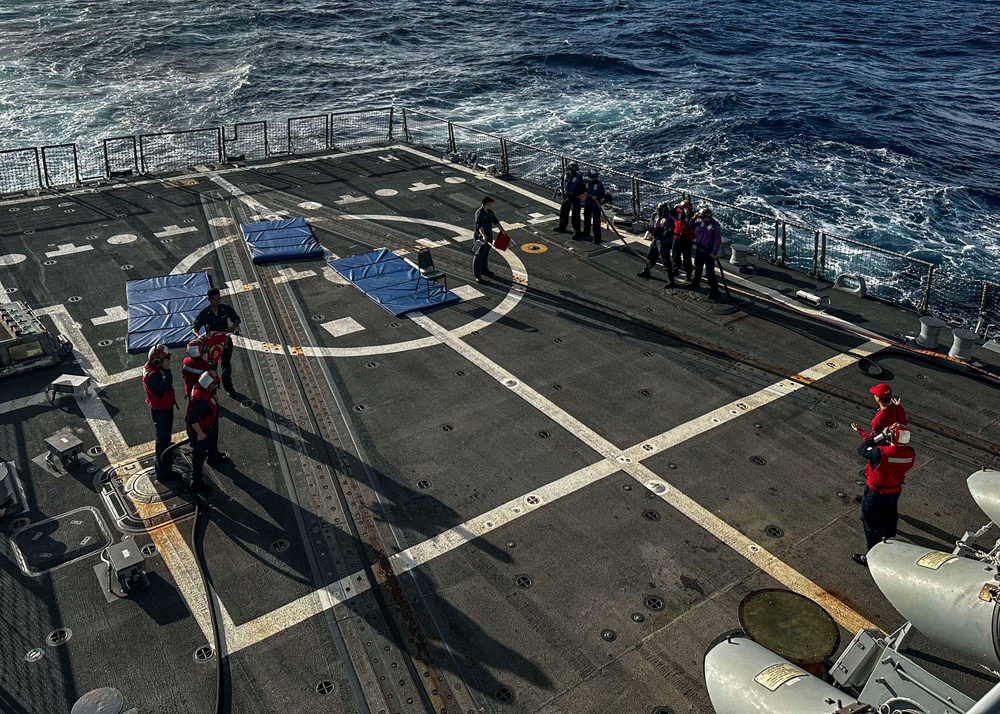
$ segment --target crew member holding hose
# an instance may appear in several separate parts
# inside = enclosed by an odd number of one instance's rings
[[[219,464],[229,461],[228,455],[218,450],[218,404],[216,396],[220,382],[219,376],[214,371],[206,371],[201,376],[193,389],[188,405],[186,417],[187,430],[192,446],[192,460],[193,464],[191,487],[196,493],[206,495],[212,491],[212,487],[204,482],[204,465],[206,461],[210,464]]]

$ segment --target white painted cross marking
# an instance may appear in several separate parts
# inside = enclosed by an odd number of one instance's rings
[[[384,156],[379,156],[378,159],[384,162],[389,162],[398,161],[401,159],[394,155],[388,155]]]
[[[341,195],[339,200],[333,202],[338,205],[344,205],[356,203],[364,202],[369,200],[369,198],[364,196],[354,196],[349,194],[347,195]]]
[[[91,322],[95,325],[101,325],[128,320],[128,312],[120,306],[116,306],[114,307],[104,309],[105,315],[99,317],[91,318]]]
[[[317,273],[312,270],[298,271],[293,268],[283,268],[278,270],[279,276],[273,279],[274,284],[282,284],[309,277],[317,276]]]
[[[363,326],[351,317],[346,317],[321,324],[321,327],[335,337],[339,337],[359,331],[364,330]]]
[[[46,252],[45,257],[52,258],[94,250],[92,245],[76,246],[72,243],[68,244],[58,244],[58,250]]]
[[[350,284],[349,282],[333,269],[326,265],[322,270],[323,277],[328,281],[335,284],[344,285]]]
[[[439,188],[439,184],[426,184],[422,182],[416,182],[410,187],[410,191],[415,192],[424,191]]]
[[[168,226],[165,226],[163,231],[154,233],[154,236],[158,238],[164,238],[198,231],[197,226],[187,226],[183,228],[176,225],[172,225]]]
[[[423,238],[419,238],[416,242],[421,245],[425,247],[430,248],[443,247],[449,245],[449,241],[446,239],[435,241],[429,239]]]
[[[248,283],[244,283],[239,278],[231,281],[226,281],[225,287],[221,292],[221,296],[228,296],[243,292],[254,290],[258,288],[258,283],[254,282]]]
[[[547,215],[538,213],[530,213],[531,219],[527,222],[532,225],[548,222],[558,219],[556,215],[552,214]]]

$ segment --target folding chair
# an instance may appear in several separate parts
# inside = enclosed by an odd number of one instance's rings
[[[426,248],[422,248],[418,251],[417,260],[419,274],[415,290],[419,288],[419,283],[422,278],[427,284],[427,294],[430,298],[430,281],[436,281],[444,279],[444,287],[447,292],[447,277],[445,272],[435,268],[432,255],[430,249]]]

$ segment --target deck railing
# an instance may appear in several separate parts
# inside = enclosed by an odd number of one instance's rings
[[[969,327],[990,338],[1000,333],[1000,283],[958,276],[925,261],[842,236],[778,215],[771,215],[689,191],[459,124],[419,110],[388,107],[287,117],[279,121],[255,121],[235,124],[232,128],[214,127],[109,138],[90,151],[71,144],[0,151],[0,197],[20,193],[66,190],[92,182],[183,170],[198,164],[216,164],[376,145],[397,141],[429,148],[453,159],[486,168],[497,175],[526,180],[558,193],[568,163],[575,161],[582,171],[597,169],[620,214],[639,220],[648,219],[659,202],[675,203],[684,198],[712,207],[729,241],[749,245],[761,261],[797,270],[817,279],[830,280],[842,273],[861,276],[873,297],[924,313],[932,312],[955,326]]]

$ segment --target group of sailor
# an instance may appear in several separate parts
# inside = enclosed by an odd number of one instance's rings
[[[718,256],[722,246],[722,235],[721,226],[714,216],[711,208],[706,206],[695,210],[690,200],[686,199],[671,208],[665,201],[658,204],[649,227],[650,247],[646,257],[646,266],[636,275],[643,278],[651,277],[651,270],[661,261],[670,279],[664,289],[677,288],[675,280],[683,266],[689,290],[698,290],[704,273],[710,289],[709,300],[718,299],[718,283],[715,269]],[[692,267],[692,247],[694,251],[694,258]]]
[[[206,294],[210,304],[198,314],[192,329],[195,338],[187,344],[181,370],[184,394],[187,401],[185,425],[192,448],[192,465],[191,490],[205,496],[213,489],[204,479],[204,466],[206,462],[212,465],[228,462],[229,456],[219,449],[219,409],[217,394],[221,385],[232,398],[238,398],[231,381],[232,334],[239,327],[240,318],[230,305],[221,303],[221,294],[216,288]],[[164,344],[156,344],[149,349],[143,370],[142,383],[154,428],[155,479],[159,482],[178,481],[170,461],[163,457],[172,442],[174,410],[179,408],[176,400],[169,349]]]
[[[552,230],[556,232],[567,232],[567,225],[572,225],[573,231],[572,239],[579,240],[592,237],[595,244],[602,244],[601,232],[602,206],[611,200],[596,170],[590,170],[585,179],[580,172],[578,164],[574,162],[567,165],[565,179],[563,183],[563,201],[560,208],[559,224]],[[581,231],[581,207],[583,211],[583,223]]]

